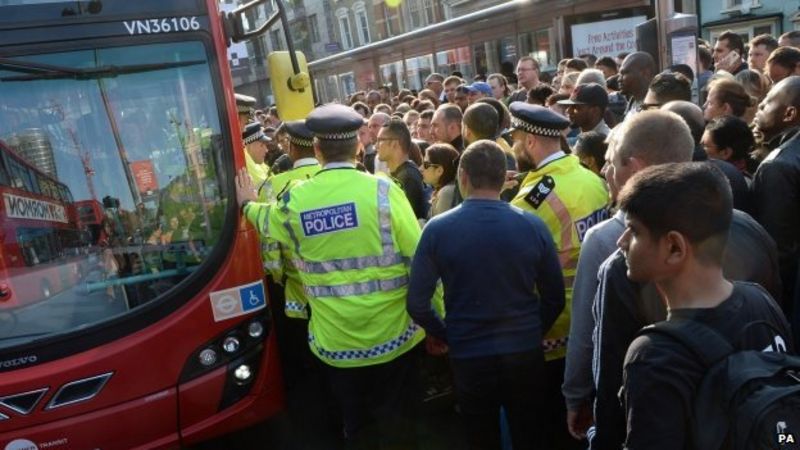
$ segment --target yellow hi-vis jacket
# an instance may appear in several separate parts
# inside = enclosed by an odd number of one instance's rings
[[[262,256],[263,267],[266,273],[272,275],[274,281],[284,285],[285,302],[284,311],[287,316],[293,318],[308,319],[307,307],[308,300],[296,269],[293,265],[291,257],[288,253],[290,248],[282,246],[279,242],[261,234]],[[316,159],[310,158],[306,161],[300,160],[296,162],[296,167],[291,170],[270,177],[258,190],[259,200],[264,203],[275,203],[278,196],[291,187],[314,176],[321,168]],[[285,265],[281,261],[286,261]]]
[[[556,246],[564,278],[565,292],[565,307],[553,326],[546,334],[543,341],[546,360],[553,360],[565,357],[570,324],[571,303],[574,280],[582,240],[590,227],[608,218],[608,194],[602,179],[592,172],[580,165],[578,158],[571,155],[565,155],[529,172],[523,181],[516,197],[512,200],[512,204],[536,215],[544,221],[551,233]]]
[[[295,162],[294,166],[291,170],[270,176],[258,189],[259,201],[267,203],[276,201],[279,195],[291,185],[296,182],[308,180],[321,170],[321,167],[315,158],[304,158]]]
[[[276,204],[250,203],[245,206],[245,215],[261,232],[289,249],[289,253],[306,293],[311,311],[308,339],[311,351],[324,362],[335,367],[360,367],[388,362],[407,352],[424,338],[424,331],[412,321],[406,310],[406,297],[410,266],[421,232],[415,216],[401,188],[388,180],[335,164],[335,168],[325,168],[309,180],[292,187],[283,193]]]
[[[260,186],[270,177],[271,173],[270,168],[266,164],[262,163],[260,164],[255,162],[249,154],[246,148],[244,150],[245,164],[247,171],[253,182],[254,186]]]

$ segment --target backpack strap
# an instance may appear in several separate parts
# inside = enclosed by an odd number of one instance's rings
[[[734,347],[725,338],[712,328],[700,322],[692,320],[679,320],[677,321],[664,321],[645,327],[639,332],[639,336],[656,333],[667,336],[679,342],[688,349],[702,362],[705,367],[709,368],[735,351]]]

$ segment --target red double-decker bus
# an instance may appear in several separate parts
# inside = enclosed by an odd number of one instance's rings
[[[4,281],[0,289],[0,309],[18,308],[29,303],[47,299],[77,284],[82,273],[81,238],[78,228],[76,212],[69,188],[33,165],[0,140],[0,237],[0,278]],[[38,150],[47,152],[50,148],[42,146]]]
[[[271,329],[256,232],[241,219],[235,200],[234,173],[245,164],[226,50],[228,41],[248,38],[240,10],[220,16],[216,0],[95,0],[89,1],[7,0],[0,3],[0,135],[5,174],[0,169],[0,194],[4,201],[0,229],[0,449],[91,449],[180,448],[251,425],[280,411],[284,402],[274,334]]]

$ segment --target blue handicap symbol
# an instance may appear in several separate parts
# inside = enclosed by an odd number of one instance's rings
[[[240,289],[240,295],[243,311],[248,311],[262,308],[266,305],[264,289],[262,282],[257,284]]]

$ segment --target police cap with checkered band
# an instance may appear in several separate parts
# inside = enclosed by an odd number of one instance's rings
[[[306,127],[313,133],[314,137],[324,141],[337,141],[355,139],[359,130],[362,126],[364,122],[363,117],[352,108],[338,104],[328,104],[316,108],[308,115],[305,121]]]
[[[314,135],[308,128],[304,120],[287,121],[283,123],[283,127],[289,137],[289,140],[292,144],[304,147],[312,147]]]
[[[562,131],[568,127],[570,123],[567,118],[545,107],[518,101],[511,103],[509,108],[512,118],[512,129],[524,131],[530,134],[556,138],[560,136]]]
[[[238,114],[252,114],[254,110],[256,103],[256,98],[249,96],[243,94],[235,93],[235,97],[237,109]]]
[[[245,145],[247,145],[260,140],[266,142],[272,141],[264,132],[263,127],[259,122],[254,122],[249,124],[248,124],[242,134],[242,138]]]

